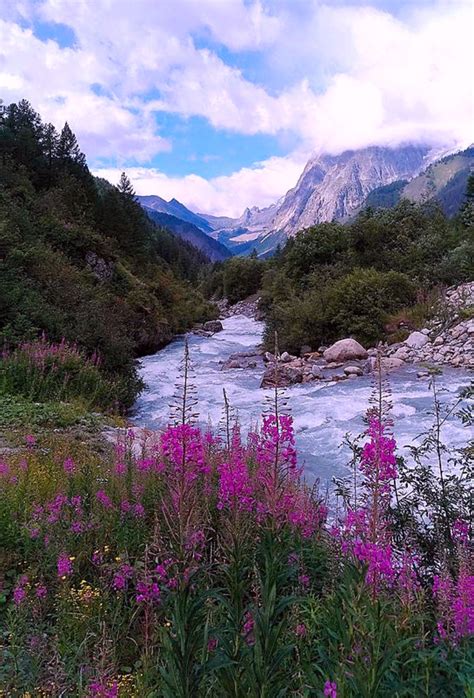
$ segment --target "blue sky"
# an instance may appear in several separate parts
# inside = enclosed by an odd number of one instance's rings
[[[450,147],[472,141],[473,105],[465,72],[470,62],[472,3],[468,0],[327,0],[114,0],[113,4],[105,0],[0,0],[0,96],[7,102],[27,97],[44,118],[61,127],[66,118],[77,135],[93,171],[114,181],[125,168],[139,193],[176,197],[194,209],[237,216],[246,205],[269,205],[294,185],[309,155],[372,145],[419,141]]]

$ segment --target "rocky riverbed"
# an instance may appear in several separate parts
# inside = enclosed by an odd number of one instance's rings
[[[380,343],[377,347],[365,348],[352,338],[345,338],[328,347],[319,347],[317,351],[311,351],[311,347],[303,347],[299,357],[284,352],[277,358],[271,353],[258,348],[251,352],[232,353],[222,364],[222,370],[246,369],[266,365],[260,387],[285,386],[316,381],[335,381],[350,380],[374,372],[379,361],[383,372],[395,371],[407,364],[419,364],[418,377],[429,376],[427,366],[448,365],[470,369],[474,368],[474,281],[447,290],[440,301],[437,313],[430,324],[419,331],[412,332],[404,341],[389,345]],[[258,298],[254,297],[235,306],[222,305],[224,316],[243,315],[259,319]]]

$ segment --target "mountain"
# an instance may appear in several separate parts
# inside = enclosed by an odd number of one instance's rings
[[[273,229],[283,231],[290,237],[300,230],[320,222],[346,219],[357,209],[373,189],[401,179],[409,179],[420,172],[425,164],[429,149],[423,146],[408,145],[397,148],[379,147],[371,147],[355,151],[348,151],[336,156],[326,155],[313,157],[307,164],[295,188],[287,193],[272,223]]]
[[[137,198],[140,204],[148,209],[151,209],[160,213],[164,213],[192,224],[204,232],[209,233],[214,229],[205,218],[199,214],[194,213],[181,203],[173,198],[168,202],[156,195],[149,195],[147,196],[138,196]]]
[[[409,180],[423,170],[429,162],[429,150],[428,146],[407,145],[395,148],[374,146],[354,151],[346,151],[339,155],[317,155],[309,160],[296,185],[277,203],[263,209],[255,207],[245,210],[239,219],[201,215],[214,228],[210,235],[225,244],[236,254],[244,254],[256,249],[260,256],[268,256],[280,244],[300,230],[321,222],[333,220],[347,220],[363,203],[371,191],[385,185],[402,180]]]
[[[395,205],[400,199],[405,198],[418,203],[437,200],[448,217],[456,214],[464,200],[468,178],[474,169],[474,145],[464,150],[445,157],[431,164],[422,173],[408,181],[401,181],[373,190],[369,195],[364,203],[364,207],[368,206],[386,208]]]
[[[160,226],[170,231],[179,238],[189,243],[206,255],[212,261],[222,261],[232,256],[232,254],[225,245],[209,236],[202,229],[191,223],[172,215],[141,205],[151,220]]]

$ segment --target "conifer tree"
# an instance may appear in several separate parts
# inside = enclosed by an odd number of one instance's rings
[[[60,134],[57,152],[59,160],[63,165],[69,163],[74,163],[85,169],[87,166],[85,157],[79,147],[76,137],[70,128],[67,122],[66,122]]]
[[[128,177],[125,172],[122,172],[119,183],[117,187],[120,193],[123,200],[128,201],[136,201],[136,195],[132,185]]]

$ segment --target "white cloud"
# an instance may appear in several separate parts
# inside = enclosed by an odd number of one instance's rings
[[[409,1],[399,18],[361,2],[359,7],[351,0],[334,2],[281,0],[247,2],[243,0],[106,0],[21,0],[14,6],[7,0],[0,10],[0,90],[5,101],[27,97],[40,112],[59,126],[67,118],[91,161],[115,158],[118,168],[125,162],[145,165],[155,154],[173,147],[166,134],[156,127],[156,112],[205,117],[213,127],[245,134],[294,134],[304,151],[323,150],[334,153],[373,144],[394,144],[412,140],[444,144],[471,143],[474,117],[473,93],[470,89],[472,5],[469,0]],[[274,158],[226,177],[207,181],[201,177],[169,178],[153,169],[140,175],[140,184],[162,185],[167,192],[200,209],[234,213],[248,203],[262,205],[279,196],[296,181],[295,165],[302,158],[295,154],[285,159]],[[62,48],[53,41],[40,41],[31,31],[15,24],[19,17],[67,24],[78,38],[74,47]],[[211,45],[225,46],[228,51],[258,56],[266,80],[252,82],[213,50],[198,47],[201,39],[211,39]],[[92,86],[101,85],[100,95]]]
[[[287,190],[294,185],[308,158],[308,154],[301,153],[286,157],[273,157],[252,167],[245,167],[228,176],[220,176],[208,180],[193,174],[183,177],[169,177],[155,168],[143,168],[137,167],[127,168],[126,171],[137,193],[141,195],[154,194],[166,199],[176,198],[192,210],[205,213],[238,217],[246,207],[256,205],[260,207],[271,205]],[[96,168],[94,174],[109,180],[112,184],[118,184],[121,172],[120,168]]]

